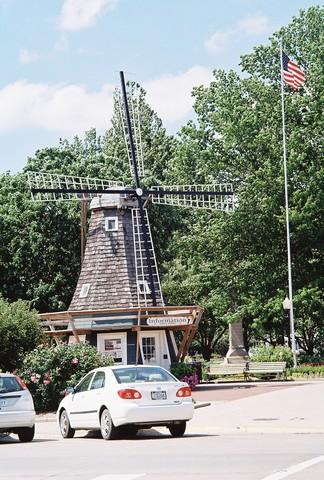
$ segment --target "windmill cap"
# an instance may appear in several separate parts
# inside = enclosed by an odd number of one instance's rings
[[[136,203],[136,199],[132,197],[128,194],[123,193],[124,187],[114,187],[114,189],[120,189],[121,193],[120,194],[116,193],[112,194],[102,194],[95,197],[91,200],[90,207],[91,210],[105,208],[124,208],[128,206],[134,207]]]

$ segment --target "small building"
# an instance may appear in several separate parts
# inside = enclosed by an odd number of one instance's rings
[[[203,310],[198,306],[165,306],[163,298],[146,209],[145,212],[145,227],[148,233],[151,275],[154,281],[155,301],[153,303],[150,287],[147,257],[143,249],[143,226],[140,221],[134,198],[130,195],[122,192],[112,195],[106,194],[93,198],[90,205],[91,215],[85,250],[80,274],[73,298],[67,311],[41,314],[40,318],[48,334],[56,339],[63,339],[71,343],[86,341],[97,347],[98,351],[112,356],[118,364],[156,364],[168,368],[172,362],[184,359],[198,326]]]

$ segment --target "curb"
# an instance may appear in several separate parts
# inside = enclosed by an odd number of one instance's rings
[[[284,427],[270,428],[268,427],[263,429],[259,428],[249,427],[235,427],[229,428],[223,427],[225,428],[207,428],[209,429],[203,428],[199,429],[199,428],[188,429],[187,434],[199,434],[222,435],[230,435],[253,434],[265,435],[268,434],[303,434],[307,435],[314,434],[324,434],[324,428],[294,428]]]

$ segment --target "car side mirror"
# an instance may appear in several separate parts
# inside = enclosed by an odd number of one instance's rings
[[[63,393],[64,393],[64,396],[66,396],[70,394],[74,394],[76,391],[76,389],[74,387],[70,386],[68,387],[66,387]]]

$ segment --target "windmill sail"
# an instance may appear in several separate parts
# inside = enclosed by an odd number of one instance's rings
[[[144,170],[144,162],[143,147],[141,135],[140,108],[140,88],[132,83],[132,86],[128,89],[127,96],[128,105],[130,121],[132,132],[131,132],[134,144],[138,173],[139,177],[143,177],[145,173]],[[134,177],[134,167],[132,155],[132,151],[130,133],[128,128],[126,114],[120,90],[117,90],[117,103],[120,122],[124,137],[129,164],[132,176]]]
[[[85,177],[71,176],[59,174],[43,172],[33,172],[29,171],[27,175],[33,201],[40,201],[74,200],[86,200],[91,199],[97,195],[96,191],[108,190],[112,187],[118,187],[122,190],[122,183],[117,181],[100,179]]]
[[[182,185],[160,186],[154,186],[150,188],[150,198],[153,203],[164,205],[170,205],[182,207],[209,209],[214,209],[227,212],[233,211],[237,202],[237,198],[234,194],[232,184],[225,183],[227,184],[193,185]]]

